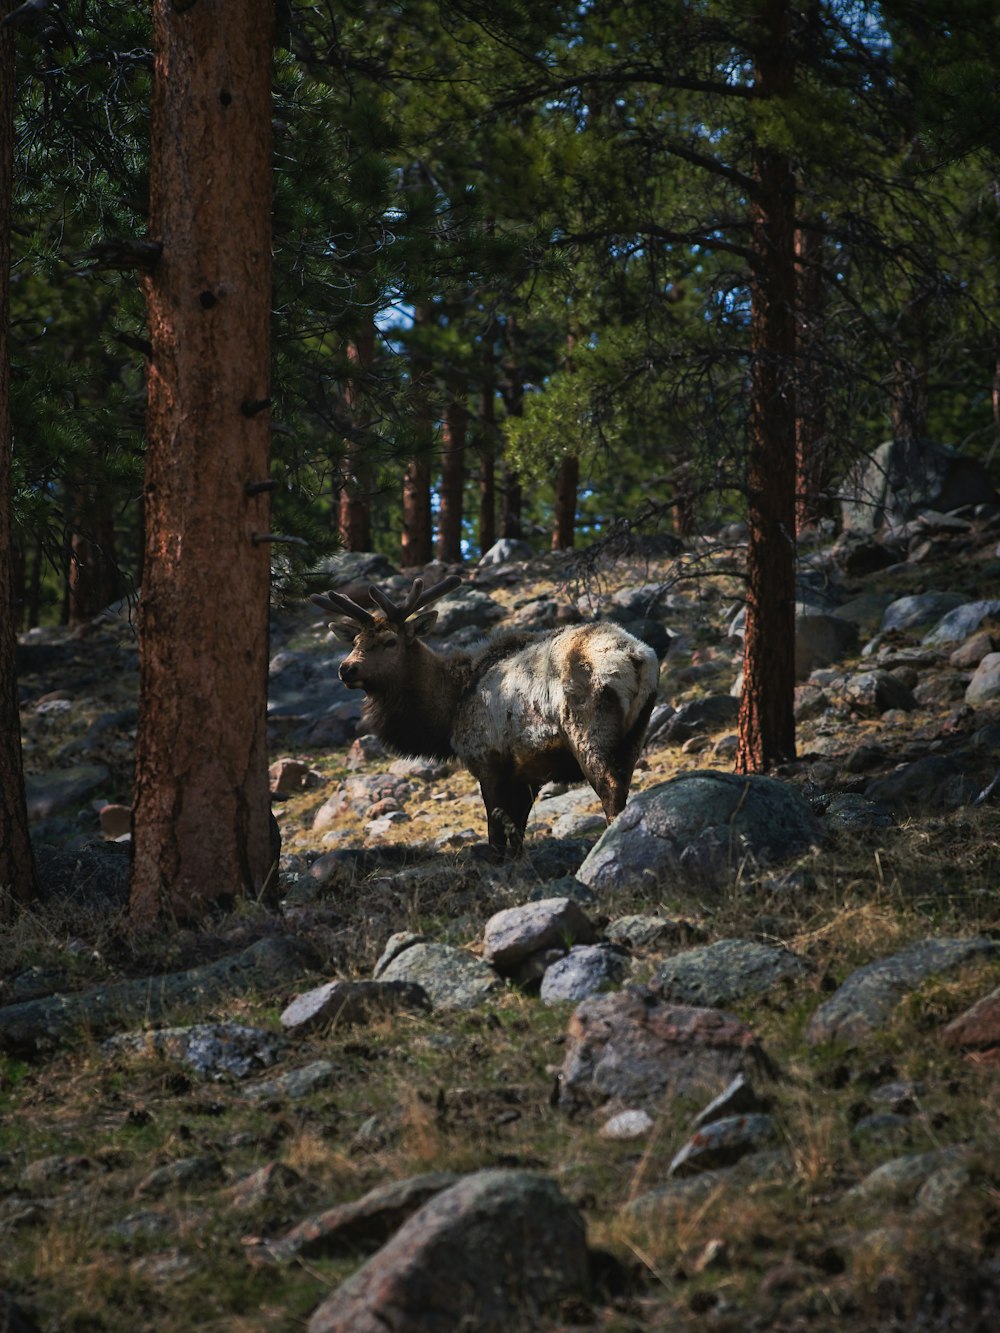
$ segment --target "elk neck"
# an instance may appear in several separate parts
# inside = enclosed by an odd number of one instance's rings
[[[441,655],[418,641],[413,645],[404,676],[390,687],[383,687],[366,696],[365,718],[382,741],[399,754],[446,759],[455,756],[451,735],[459,701],[470,678],[471,664],[467,654]]]

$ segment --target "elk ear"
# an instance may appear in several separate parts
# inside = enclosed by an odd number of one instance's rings
[[[428,610],[417,615],[407,622],[406,627],[413,637],[419,637],[428,633],[438,619],[438,610]]]
[[[358,626],[350,624],[349,622],[331,622],[328,627],[338,641],[346,644],[353,645],[359,631]]]

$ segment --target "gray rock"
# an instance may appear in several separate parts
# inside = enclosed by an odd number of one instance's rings
[[[430,1001],[423,989],[410,983],[383,980],[343,980],[331,982],[296,997],[281,1014],[280,1021],[285,1030],[299,1035],[335,1025],[343,1026],[366,1022],[402,1009],[413,1011],[430,1010]]]
[[[891,709],[913,710],[918,706],[910,690],[896,677],[886,670],[877,669],[851,675],[845,681],[842,692],[845,704],[861,716],[878,716]]]
[[[631,1222],[660,1231],[689,1220],[711,1199],[744,1198],[749,1188],[759,1188],[763,1182],[783,1186],[793,1177],[793,1166],[790,1156],[783,1148],[749,1154],[732,1166],[703,1172],[692,1176],[671,1179],[667,1183],[636,1197],[623,1209],[623,1216]]]
[[[579,1001],[620,984],[627,973],[629,965],[628,957],[612,947],[601,945],[580,945],[574,947],[563,957],[547,968],[541,981],[540,998],[544,1004],[554,1004],[566,1001]]]
[[[965,599],[958,593],[946,591],[923,593],[901,597],[890,603],[885,609],[879,627],[881,634],[892,630],[916,630],[935,624],[943,616],[962,604]]]
[[[582,908],[570,897],[554,897],[503,910],[491,917],[485,926],[483,959],[502,973],[509,973],[531,954],[555,946],[567,949],[574,943],[591,943],[595,937],[595,929]]]
[[[772,1145],[778,1136],[777,1124],[769,1114],[751,1113],[727,1117],[714,1121],[699,1129],[672,1159],[668,1171],[669,1176],[681,1177],[732,1165],[747,1155]]]
[[[549,1179],[522,1171],[484,1170],[467,1177],[424,1204],[378,1253],[320,1305],[308,1323],[309,1333],[385,1333],[387,1327],[405,1333],[452,1333],[473,1317],[477,1333],[502,1333],[540,1328],[542,1312],[561,1297],[586,1290],[589,1269],[585,1227],[579,1212]]]
[[[202,1076],[218,1080],[224,1077],[244,1079],[276,1063],[287,1052],[287,1043],[280,1035],[232,1022],[220,1022],[123,1034],[109,1038],[101,1048],[109,1053],[151,1054],[186,1065]]]
[[[481,566],[499,565],[514,562],[530,560],[533,555],[533,550],[527,542],[509,538],[501,538],[482,555],[477,563]]]
[[[370,1253],[388,1241],[404,1222],[428,1201],[457,1183],[458,1177],[451,1173],[435,1172],[377,1186],[356,1200],[336,1205],[298,1224],[278,1240],[260,1242],[261,1253],[274,1261],[285,1263],[295,1258],[314,1259],[361,1252]]]
[[[939,810],[953,809],[973,799],[977,793],[979,784],[968,774],[957,761],[945,755],[932,754],[900,766],[885,776],[874,780],[866,788],[864,794],[865,799],[887,807],[899,816],[928,808]]]
[[[740,702],[731,695],[709,695],[704,698],[691,701],[682,705],[669,719],[662,730],[663,738],[674,744],[682,744],[696,735],[706,734],[732,726],[737,720]]]
[[[995,956],[1000,948],[993,940],[973,937],[969,939],[940,938],[918,941],[892,956],[874,961],[854,971],[830,998],[815,1011],[808,1027],[807,1036],[811,1044],[832,1041],[855,1043],[885,1024],[901,1001],[930,977],[952,972],[973,959]]]
[[[643,1137],[652,1129],[655,1123],[652,1117],[645,1110],[625,1110],[614,1115],[602,1126],[599,1132],[600,1137],[617,1141],[629,1141]]]
[[[559,1105],[571,1112],[611,1102],[614,1107],[655,1111],[663,1101],[679,1097],[715,1097],[740,1073],[751,1075],[767,1069],[767,1063],[755,1034],[735,1017],[718,1010],[669,1005],[643,987],[630,987],[618,992],[592,997],[580,1003],[570,1019],[566,1052],[560,1076]]]
[[[897,821],[891,810],[877,801],[855,793],[844,793],[833,796],[824,813],[822,821],[828,830],[857,834],[893,827]]]
[[[438,943],[414,943],[380,970],[381,981],[399,981],[417,984],[426,992],[434,1010],[459,1010],[474,1007],[502,990],[503,984],[497,973],[480,960],[465,950]]]
[[[344,1072],[329,1060],[316,1060],[302,1067],[284,1072],[272,1079],[260,1080],[243,1088],[242,1096],[248,1100],[257,1101],[279,1100],[283,1099],[298,1100],[321,1088],[326,1087],[333,1083]]]
[[[751,1082],[744,1074],[740,1074],[694,1118],[693,1127],[699,1129],[716,1121],[742,1115],[767,1111],[768,1101],[759,1095]]]
[[[660,964],[649,983],[649,988],[666,1001],[719,1008],[750,995],[761,994],[783,983],[790,983],[809,975],[813,969],[809,962],[788,950],[748,940],[726,939],[677,954]]]
[[[630,914],[616,919],[609,924],[605,932],[609,941],[626,948],[639,949],[665,942],[684,943],[703,936],[704,932],[690,922],[656,915]]]
[[[45,819],[81,804],[101,788],[107,786],[111,779],[110,771],[104,764],[83,764],[50,772],[26,775],[25,787],[28,817],[31,821]]]
[[[748,859],[762,864],[800,853],[819,840],[819,826],[808,804],[795,789],[773,778],[695,770],[636,794],[585,859],[576,876],[594,891],[606,891],[680,872],[687,881],[693,875],[717,881],[731,874]]]
[[[797,680],[805,680],[814,669],[827,667],[855,654],[859,645],[859,634],[856,626],[848,620],[831,614],[817,613],[795,618],[795,676]]]
[[[469,629],[484,631],[506,617],[506,608],[484,592],[466,586],[434,603],[439,615],[433,629],[434,638],[447,638],[459,631]]]
[[[177,1160],[155,1169],[141,1180],[135,1191],[137,1198],[157,1198],[172,1190],[192,1191],[201,1188],[213,1188],[226,1177],[222,1164],[215,1156],[194,1156]]]
[[[965,702],[974,705],[980,705],[1000,697],[1000,652],[991,652],[982,658],[965,692]]]
[[[268,936],[237,955],[187,971],[111,984],[78,993],[59,995],[0,1008],[0,1050],[29,1057],[66,1041],[85,1029],[94,1039],[139,1022],[159,1022],[173,1007],[214,1006],[222,999],[255,989],[269,994],[298,982],[317,964],[313,951],[300,940]]]
[[[921,642],[926,646],[935,646],[961,643],[978,630],[987,619],[1000,619],[1000,599],[992,599],[965,603],[946,614],[923,638]]]
[[[904,1204],[913,1202],[926,1181],[939,1170],[965,1164],[971,1155],[971,1147],[956,1144],[934,1149],[924,1153],[901,1156],[881,1164],[848,1192],[847,1198],[863,1200],[881,1204]]]
[[[997,493],[987,470],[982,463],[926,439],[886,441],[853,469],[846,480],[841,512],[844,531],[875,532],[885,524],[903,524],[922,509],[947,512],[965,505],[992,501]]]
[[[404,931],[395,933],[389,937],[373,970],[373,977],[379,979],[391,962],[406,950],[414,945],[427,942],[428,937],[422,934]]]

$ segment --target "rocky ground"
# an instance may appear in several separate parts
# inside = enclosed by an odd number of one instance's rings
[[[737,532],[680,552],[641,546],[600,561],[502,560],[465,572],[465,585],[440,605],[442,641],[461,646],[498,623],[543,627],[603,614],[634,628],[662,655],[660,698],[627,811],[607,833],[589,788],[543,791],[520,863],[497,868],[477,855],[486,824],[475,783],[459,768],[393,757],[359,731],[359,700],[337,680],[340,652],[302,599],[275,609],[270,714],[274,808],[284,839],[277,895],[196,930],[136,941],[126,927],[127,809],[135,719],[135,644],[126,617],[104,617],[81,633],[34,631],[20,643],[22,718],[30,804],[46,899],[11,931],[0,950],[0,1308],[13,1328],[50,1330],[699,1329],[993,1330],[1000,1322],[1000,1163],[995,1114],[1000,1043],[1000,599],[1000,510],[926,513],[880,538],[818,539],[802,551],[797,642],[799,759],[772,778],[741,782],[732,775],[740,627]],[[346,559],[317,577],[321,587],[395,578],[380,560]]]

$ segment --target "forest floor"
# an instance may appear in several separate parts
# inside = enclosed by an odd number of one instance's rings
[[[815,848],[777,871],[746,871],[713,895],[679,882],[623,892],[589,910],[598,924],[629,912],[663,912],[686,921],[701,939],[759,939],[783,944],[814,964],[807,978],[731,1009],[754,1028],[779,1073],[772,1098],[793,1168],[781,1184],[710,1196],[653,1228],[634,1219],[626,1205],[663,1180],[698,1106],[670,1103],[644,1140],[602,1138],[599,1120],[567,1116],[551,1098],[571,1010],[510,987],[480,1009],[389,1017],[300,1039],[281,1068],[326,1058],[336,1076],[304,1097],[251,1097],[238,1078],[206,1079],[149,1049],[112,1053],[93,1035],[35,1058],[0,1057],[0,1284],[44,1333],[110,1330],[293,1330],[360,1262],[356,1254],[279,1265],[254,1262],[255,1242],[378,1185],[431,1171],[515,1165],[550,1175],[584,1215],[590,1246],[609,1255],[596,1289],[566,1302],[542,1328],[761,1330],[992,1330],[1000,1325],[1000,1060],[942,1044],[940,1028],[1000,983],[1000,962],[989,959],[917,987],[883,1027],[852,1049],[806,1043],[805,1027],[820,1001],[855,968],[929,936],[1000,936],[1000,802],[944,808],[932,801],[891,828]],[[322,961],[312,985],[333,977],[368,977],[390,934],[405,930],[476,951],[493,912],[546,894],[548,881],[565,875],[564,848],[548,835],[543,810],[529,830],[528,856],[514,868],[485,867],[466,846],[436,848],[434,841],[485,823],[475,783],[460,768],[413,782],[403,820],[373,839],[363,810],[346,808],[326,842],[312,827],[322,803],[353,775],[388,770],[389,758],[349,768],[347,750],[291,747],[285,737],[271,756],[304,759],[317,784],[276,804],[285,850],[281,905],[248,904],[206,927],[139,942],[129,934],[122,896],[124,849],[109,846],[103,887],[80,878],[79,834],[97,819],[89,797],[39,854],[51,892],[0,944],[0,1001],[76,990],[206,962],[280,930],[306,939]],[[134,650],[125,634],[102,628],[83,638],[51,633],[25,705],[26,767],[40,775],[83,761],[106,767],[102,799],[127,798],[135,699]],[[1000,721],[996,705],[962,715],[960,694],[944,687],[917,710],[869,719],[846,713],[803,720],[788,780],[814,791],[858,791],[863,781],[847,760],[866,742],[883,748],[866,781],[922,753],[959,753],[971,727]],[[851,1191],[884,1161],[957,1144],[969,1145],[976,1168],[941,1213],[920,1212],[903,1196],[870,1203]],[[735,673],[733,649],[716,613],[691,627],[664,666],[660,696],[675,705],[709,691],[728,692]],[[966,554],[850,580],[848,594],[956,589],[972,599],[993,594],[996,562]],[[732,769],[721,733],[686,749],[652,741],[635,776],[638,791],[694,768]],[[276,1032],[289,989],[172,1014],[173,1023],[226,1019]],[[365,847],[397,852],[317,888],[309,868],[324,851]],[[512,589],[489,589],[498,600],[567,595],[559,568],[541,560]],[[893,1084],[906,1090],[884,1132],[857,1132],[881,1105],[873,1093]],[[284,646],[318,641],[311,616],[293,608],[281,615]],[[660,567],[622,567],[603,576],[606,588],[658,578]],[[264,1165],[279,1164],[268,1188],[248,1197],[239,1184]],[[660,958],[637,951],[629,981],[644,981]],[[204,1164],[191,1179],[160,1171],[190,1159]]]

